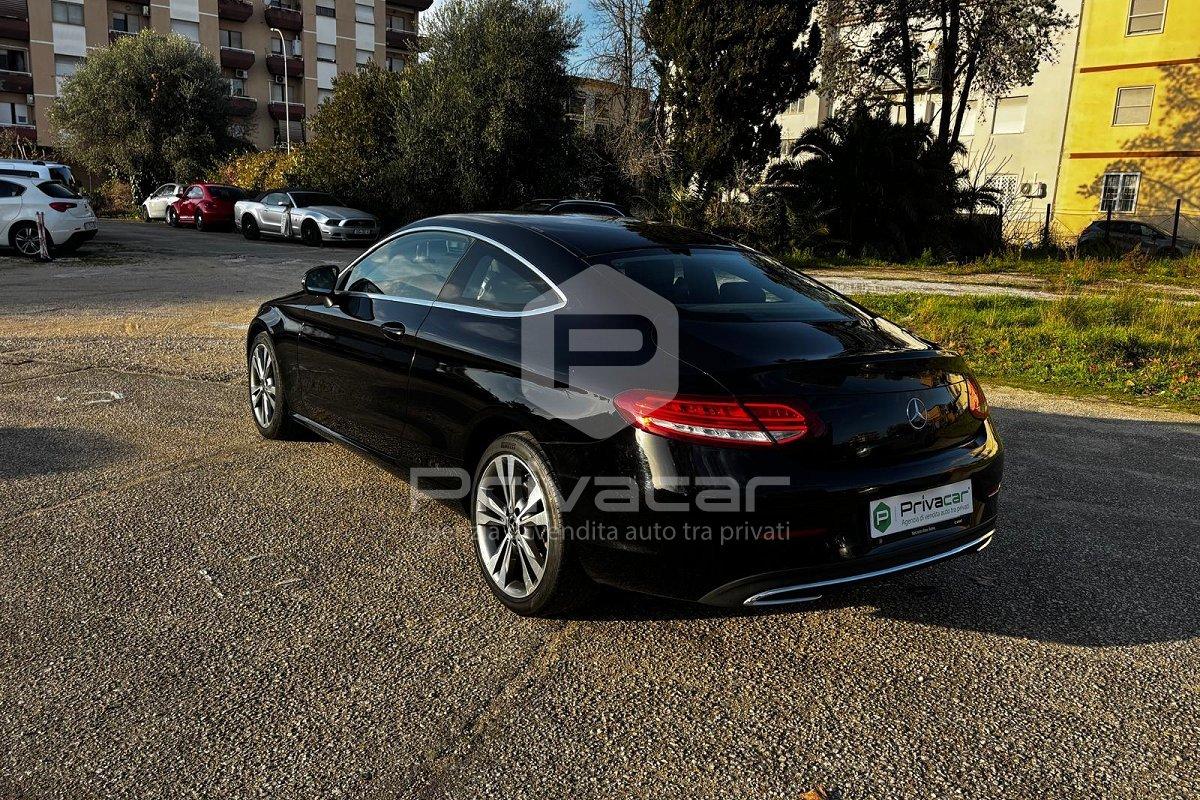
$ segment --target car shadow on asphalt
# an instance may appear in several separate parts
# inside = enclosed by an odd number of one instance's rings
[[[106,465],[126,457],[134,450],[130,445],[95,431],[77,428],[24,428],[0,427],[0,480],[12,480],[84,470]]]
[[[705,607],[613,592],[577,619],[641,621],[764,614],[809,614],[846,607],[874,607],[877,618],[1083,647],[1128,646],[1191,640],[1200,634],[1200,508],[1200,425],[1081,417],[1004,409],[996,413],[999,430],[1007,449],[999,524],[993,544],[981,553],[858,588],[831,593],[814,603],[759,611]]]

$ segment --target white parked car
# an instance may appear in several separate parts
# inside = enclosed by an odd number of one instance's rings
[[[167,208],[180,197],[183,188],[183,184],[167,183],[159,187],[153,192],[141,203],[142,215],[143,220],[147,222],[158,219],[166,219]]]
[[[62,183],[15,177],[0,177],[0,244],[8,245],[24,256],[35,257],[40,253],[41,239],[37,223],[37,212],[43,212],[48,247],[60,253],[73,251],[80,245],[96,236],[98,227],[97,219],[88,201]]]
[[[71,169],[64,164],[39,160],[0,159],[0,177],[19,177],[49,181],[56,181],[72,188],[76,188],[76,183]]]
[[[253,240],[265,235],[294,239],[298,238],[310,246],[317,246],[329,242],[352,242],[371,243],[380,236],[380,224],[375,216],[364,211],[348,207],[332,196],[323,192],[289,189],[277,189],[265,192],[256,199],[238,201],[234,207],[234,226],[248,239]]]

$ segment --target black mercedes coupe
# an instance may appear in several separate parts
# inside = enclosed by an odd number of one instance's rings
[[[313,432],[374,459],[435,496],[460,500],[470,518],[479,570],[494,596],[518,614],[559,615],[585,597],[592,582],[715,605],[754,607],[809,601],[832,589],[983,550],[994,536],[1003,456],[983,392],[960,356],[903,330],[816,281],[758,252],[703,233],[625,218],[488,214],[445,216],[418,221],[385,238],[343,270],[329,265],[308,271],[300,291],[264,304],[248,329],[249,402],[260,434],[275,440]]]

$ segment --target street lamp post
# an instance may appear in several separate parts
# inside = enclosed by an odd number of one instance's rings
[[[287,70],[288,53],[287,52],[287,43],[283,33],[277,28],[271,28],[272,33],[278,34],[281,42],[281,53],[283,65],[284,89],[283,93],[284,97],[285,113],[285,131],[286,151],[290,155],[291,146],[290,135],[290,107],[289,88]]]

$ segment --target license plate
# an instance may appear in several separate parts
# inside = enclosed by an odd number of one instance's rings
[[[353,231],[353,235],[364,236],[368,235],[371,233],[370,229],[364,228],[354,228]]]
[[[869,527],[872,538],[878,538],[954,519],[970,514],[973,510],[972,485],[970,479],[924,491],[885,498],[869,502]]]
[[[97,227],[97,222],[84,222],[84,230],[95,230]]]

